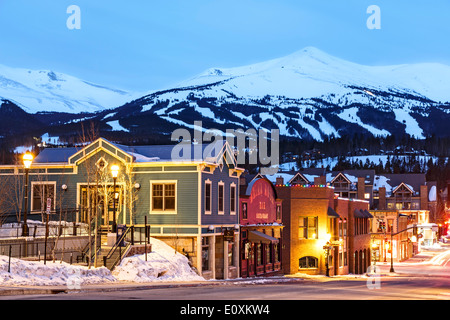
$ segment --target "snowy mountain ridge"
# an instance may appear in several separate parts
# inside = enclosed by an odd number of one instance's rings
[[[45,111],[50,112],[67,112],[71,113],[92,112],[100,111],[105,109],[118,107],[135,97],[132,93],[95,84],[61,73],[57,73],[50,70],[31,70],[20,68],[11,68],[0,64],[0,98],[14,102],[29,113],[33,113]]]
[[[124,135],[146,137],[156,134],[168,136],[177,128],[193,128],[194,121],[203,121],[203,128],[213,128],[224,131],[228,129],[278,129],[283,137],[321,141],[327,138],[362,134],[370,136],[402,136],[406,134],[419,139],[432,135],[449,136],[448,125],[450,121],[450,66],[434,63],[407,64],[388,66],[365,66],[337,58],[311,46],[287,56],[259,63],[233,68],[211,68],[173,87],[141,95],[107,88],[65,75],[49,71],[34,71],[0,66],[0,110],[14,118],[13,103],[29,113],[41,111],[69,112],[71,116],[37,115],[38,120],[45,126],[53,126],[58,133],[74,130],[74,124],[86,121],[97,121],[101,130]],[[10,128],[2,134],[14,134],[14,128]],[[43,128],[41,133],[52,132],[51,128]]]
[[[333,57],[315,48],[308,47],[285,57],[238,68],[211,68],[171,89],[153,92],[129,104],[139,109],[140,115],[150,113],[172,124],[191,128],[194,120],[202,120],[217,129],[233,127],[264,129],[279,128],[281,135],[295,138],[321,140],[328,136],[339,137],[346,134],[363,133],[376,136],[386,136],[394,134],[405,134],[421,139],[442,129],[442,120],[450,117],[450,91],[446,89],[450,83],[450,66],[432,63],[388,66],[364,66]],[[133,120],[127,119],[128,124],[132,124]]]

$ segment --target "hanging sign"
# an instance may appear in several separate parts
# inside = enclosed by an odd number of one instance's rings
[[[52,203],[51,199],[52,200],[51,198],[47,198],[47,202],[46,213],[49,214],[50,214],[51,210],[51,201]]]

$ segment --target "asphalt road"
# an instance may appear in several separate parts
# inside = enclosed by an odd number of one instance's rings
[[[326,277],[299,279],[291,278],[282,279],[282,281],[230,281],[198,286],[163,288],[145,288],[98,292],[94,291],[76,292],[47,295],[36,295],[1,297],[2,300],[97,300],[113,301],[117,300],[188,301],[219,301],[223,302],[232,301],[245,301],[262,302],[266,301],[325,300],[450,300],[450,247],[434,251],[427,251],[406,262],[395,264],[395,274],[389,273],[390,263],[379,263],[380,274],[375,277]]]

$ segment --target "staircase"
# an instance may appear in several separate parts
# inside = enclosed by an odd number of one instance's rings
[[[102,225],[99,229],[99,235],[101,239],[101,243],[102,247],[107,245],[107,236],[111,231],[111,226],[107,225]]]

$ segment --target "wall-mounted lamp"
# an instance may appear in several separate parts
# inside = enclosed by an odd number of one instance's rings
[[[61,187],[62,190],[65,191],[69,188],[68,187],[66,184],[63,184]]]
[[[215,228],[213,225],[210,225],[208,228],[208,232],[213,232]]]
[[[140,189],[140,187],[141,187],[139,183],[135,183],[135,186],[134,184],[135,189]]]

